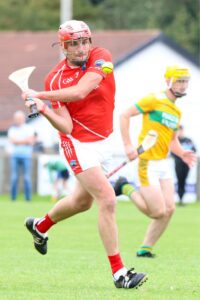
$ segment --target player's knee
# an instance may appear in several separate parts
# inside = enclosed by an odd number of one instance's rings
[[[163,209],[158,209],[155,211],[150,213],[150,217],[154,219],[160,219],[164,217],[165,217],[166,211],[166,210],[162,208]]]
[[[92,202],[90,201],[81,201],[76,205],[78,206],[78,210],[79,212],[83,212],[89,210],[91,208],[92,204]]]
[[[106,212],[110,214],[111,214],[115,213],[116,203],[116,199],[114,193],[110,193],[110,194],[105,195],[99,203],[100,204],[101,210],[103,210],[106,214]]]
[[[175,205],[173,205],[171,206],[166,209],[166,217],[170,218],[173,214],[175,210]]]
[[[104,185],[101,189],[99,189],[97,194],[96,192],[95,199],[96,201],[100,210],[100,212],[105,213],[111,214],[115,212],[116,203],[116,199],[114,191],[111,185]]]
[[[173,215],[175,208],[175,207],[173,204],[172,206],[165,208],[158,209],[150,214],[150,217],[156,219],[169,218]]]

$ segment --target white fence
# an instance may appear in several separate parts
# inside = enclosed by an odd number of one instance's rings
[[[37,186],[37,190],[38,194],[43,195],[51,194],[52,188],[47,170],[44,166],[46,162],[50,160],[59,159],[59,155],[40,155],[38,159],[38,167]],[[196,164],[190,171],[187,179],[186,186],[186,192],[183,201],[186,202],[193,202],[197,200],[197,173],[198,168]],[[132,183],[136,182],[136,162],[134,161],[129,163],[110,178],[110,181],[113,185],[119,176],[125,176],[128,180],[128,181]],[[113,161],[111,166],[111,170],[117,166],[124,161],[124,157],[120,155],[113,157]],[[176,176],[174,170],[174,162],[173,158],[168,158],[173,177],[175,186],[177,181]],[[69,194],[73,190],[76,180],[73,175],[70,176],[68,187],[69,185]],[[175,196],[175,200],[178,201],[177,193]],[[200,196],[198,193],[198,198],[200,201]],[[126,197],[120,198],[126,200]]]
[[[47,168],[44,167],[44,165],[47,161],[56,159],[60,157],[59,155],[42,154],[33,157],[32,182],[33,180],[33,192],[37,193],[41,195],[51,195],[52,191],[52,185],[49,176]],[[183,200],[186,202],[192,202],[198,200],[200,201],[200,159],[199,157],[197,165],[192,168],[187,179],[186,186],[186,193]],[[10,185],[9,184],[10,180],[9,157],[6,153],[0,153],[0,194],[5,194],[9,192]],[[119,176],[125,176],[130,182],[134,183],[136,176],[136,166],[134,161],[129,163],[110,178],[110,182],[113,184]],[[111,170],[118,165],[124,160],[124,156],[115,156],[112,163]],[[69,193],[73,190],[76,181],[75,177],[71,174],[69,181],[68,187],[69,187],[68,191]],[[176,184],[176,178],[174,170],[174,162],[172,158],[169,158],[169,161],[173,175],[175,186]],[[19,190],[22,190],[22,182],[19,187]],[[177,200],[177,194],[174,199]]]

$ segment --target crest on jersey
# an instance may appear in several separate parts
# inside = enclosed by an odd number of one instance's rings
[[[71,160],[69,163],[71,167],[73,167],[77,165],[77,161],[75,160]]]
[[[105,63],[105,60],[101,59],[97,60],[94,62],[94,64],[95,66],[100,67]]]

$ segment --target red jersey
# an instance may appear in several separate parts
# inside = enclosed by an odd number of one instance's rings
[[[100,74],[103,78],[99,85],[82,100],[73,102],[69,102],[51,101],[53,109],[56,109],[62,106],[66,106],[69,112],[73,122],[73,130],[71,134],[72,136],[82,142],[89,142],[104,139],[112,133],[113,129],[113,115],[115,91],[115,82],[113,72],[107,75],[102,72],[101,68],[101,64],[106,61],[112,61],[111,53],[103,48],[96,47],[92,48],[87,63],[81,67],[72,68],[68,65],[66,59],[62,60],[47,76],[45,79],[45,89],[48,91],[61,89],[76,85],[81,78],[87,72],[94,72]],[[60,132],[61,138],[66,138],[66,134]]]

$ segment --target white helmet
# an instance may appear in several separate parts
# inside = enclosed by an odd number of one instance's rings
[[[91,32],[88,26],[85,22],[81,21],[74,20],[70,20],[60,25],[58,33],[59,39],[61,42],[73,40],[76,40],[80,38],[87,38],[91,39]]]

